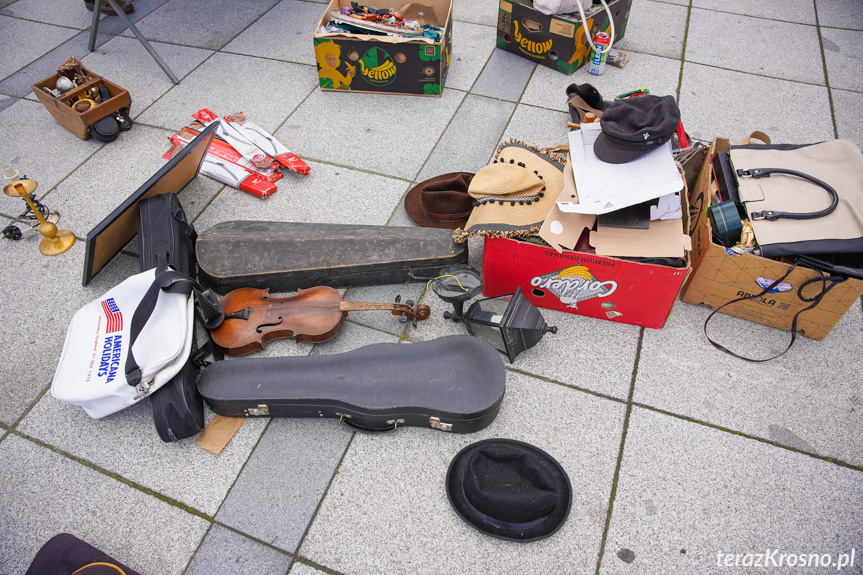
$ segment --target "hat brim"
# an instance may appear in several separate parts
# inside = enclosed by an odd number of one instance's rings
[[[455,512],[466,522],[486,534],[499,539],[522,542],[536,541],[550,537],[562,527],[568,517],[571,508],[572,492],[571,484],[568,476],[560,464],[546,452],[532,445],[520,441],[509,439],[494,438],[476,442],[465,447],[451,461],[446,478],[446,490],[448,499]],[[476,510],[466,499],[463,486],[468,466],[472,455],[478,450],[490,445],[497,447],[516,447],[530,452],[553,475],[558,486],[559,497],[552,512],[540,522],[532,522],[526,526],[515,524],[503,525]]]
[[[407,213],[410,218],[421,227],[426,227],[444,229],[455,229],[464,226],[468,219],[470,214],[469,212],[461,219],[450,221],[444,221],[431,218],[424,209],[422,203],[422,193],[423,189],[436,182],[449,180],[458,176],[469,176],[472,178],[475,174],[467,172],[455,172],[437,176],[419,183],[415,186],[405,195],[404,206]],[[467,195],[467,189],[464,194]]]

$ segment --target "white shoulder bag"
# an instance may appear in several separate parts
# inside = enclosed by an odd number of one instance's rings
[[[65,402],[81,406],[89,416],[98,419],[132,405],[167,383],[182,368],[189,356],[194,332],[193,325],[195,316],[193,291],[212,309],[212,298],[202,297],[203,289],[192,279],[169,268],[156,268],[132,276],[110,290],[101,297],[85,305],[72,318],[51,388],[52,395]]]

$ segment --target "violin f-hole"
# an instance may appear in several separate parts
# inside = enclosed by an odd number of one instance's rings
[[[256,329],[256,333],[263,334],[266,328],[278,326],[283,323],[283,317],[278,317],[279,322],[270,323],[266,323],[258,325]]]

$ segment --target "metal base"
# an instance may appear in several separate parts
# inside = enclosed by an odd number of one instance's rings
[[[67,230],[59,230],[54,237],[46,237],[41,240],[39,247],[41,253],[46,256],[52,256],[61,254],[67,251],[74,245],[76,238],[72,232]]]

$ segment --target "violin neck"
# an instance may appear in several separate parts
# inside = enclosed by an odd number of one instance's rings
[[[405,304],[381,303],[359,302],[342,301],[340,304],[340,310],[345,312],[356,311],[385,310],[392,311],[398,309],[410,309],[410,306],[406,306]]]

